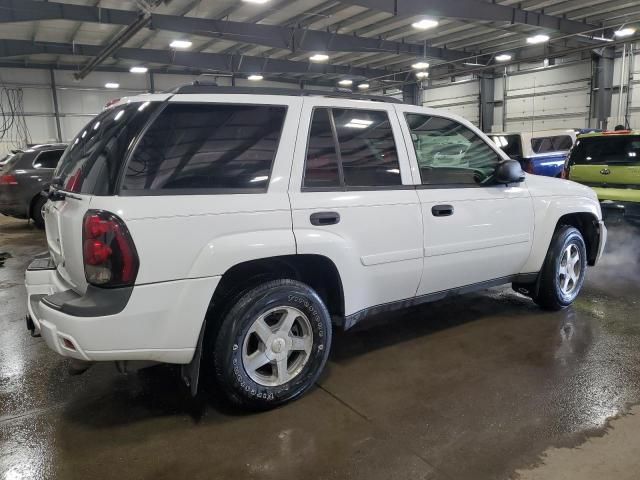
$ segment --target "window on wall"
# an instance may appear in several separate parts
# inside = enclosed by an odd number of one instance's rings
[[[355,109],[319,108],[314,110],[309,137],[303,187],[308,188],[345,188],[390,187],[402,184],[397,151],[387,112]]]
[[[453,120],[434,116],[419,114],[405,114],[408,124],[419,167],[422,183],[425,185],[480,186],[489,182],[501,157],[481,138],[467,127]]]
[[[167,106],[144,134],[130,159],[122,186],[122,190],[166,190],[168,194],[178,193],[183,190],[192,191],[217,189],[256,192],[266,190],[284,122],[287,107],[281,106],[230,104],[182,104],[175,103]]]

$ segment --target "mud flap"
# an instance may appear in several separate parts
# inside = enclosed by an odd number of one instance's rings
[[[203,343],[206,326],[206,318],[203,323],[194,354],[191,363],[181,366],[181,376],[187,387],[189,387],[192,397],[196,396],[198,392],[199,376],[203,347]]]

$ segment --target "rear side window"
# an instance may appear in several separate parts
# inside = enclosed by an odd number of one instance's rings
[[[355,109],[316,108],[313,115],[308,145],[303,188],[345,188],[392,187],[402,184],[397,150],[387,112]]]
[[[517,159],[522,158],[522,150],[521,139],[520,135],[516,134],[509,135],[496,135],[492,136],[493,142],[507,154],[510,158]]]
[[[55,169],[64,151],[65,150],[51,150],[42,152],[37,156],[33,163],[33,167],[37,169]]]
[[[118,176],[128,150],[158,104],[147,102],[141,103],[137,102],[111,108],[103,112],[90,121],[71,143],[62,156],[54,173],[54,184],[67,191],[100,195],[114,194]]]
[[[618,164],[623,165],[636,165],[640,164],[640,136],[633,135],[626,135],[624,136],[602,136],[578,139],[575,146],[571,152],[569,159],[569,165],[579,164],[612,165]]]
[[[561,135],[557,136],[553,136],[533,138],[531,140],[531,146],[534,153],[539,154],[562,151],[566,151],[570,150],[573,144],[573,141],[571,137],[567,135]]]
[[[122,191],[164,191],[168,194],[191,193],[201,193],[205,190],[212,190],[248,193],[266,191],[286,114],[285,106],[227,104],[183,104],[175,103],[167,106],[143,135],[129,161],[122,187]]]

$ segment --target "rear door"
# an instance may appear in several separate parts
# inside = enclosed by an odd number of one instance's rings
[[[503,158],[491,144],[468,122],[427,113],[422,108],[405,105],[397,107],[406,136],[412,143],[409,154],[419,184],[417,192],[421,203],[424,229],[424,269],[418,292],[418,296],[509,277],[520,272],[529,254],[533,231],[533,209],[531,197],[525,184],[501,185],[492,182],[492,175],[497,165]],[[463,146],[455,161],[445,166],[438,162],[438,154],[452,143]]]
[[[167,96],[149,96],[149,101],[121,104],[103,112],[91,120],[78,134],[65,151],[57,166],[52,183],[52,190],[59,190],[58,200],[47,202],[44,209],[45,229],[48,247],[60,275],[79,293],[84,293],[87,286],[84,273],[82,246],[82,227],[84,215],[89,208],[93,197],[113,195],[124,160],[146,122],[160,104],[151,100],[159,100]]]
[[[404,140],[392,105],[383,103],[373,104],[341,99],[305,98],[295,150],[295,159],[289,188],[292,208],[293,225],[298,253],[322,255],[331,259],[338,268],[342,278],[347,316],[365,308],[414,297],[422,269],[422,222],[419,203],[412,180]]]

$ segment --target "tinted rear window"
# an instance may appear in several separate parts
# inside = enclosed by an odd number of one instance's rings
[[[494,143],[507,154],[510,158],[518,158],[522,156],[521,140],[520,135],[514,134],[510,135],[495,135],[491,137]]]
[[[253,192],[266,191],[286,114],[285,106],[227,104],[182,104],[174,103],[167,106],[144,134],[129,161],[122,189],[132,191],[165,190],[167,194],[200,193],[204,190],[225,190]]]
[[[37,156],[33,163],[33,167],[37,169],[43,168],[44,169],[55,169],[64,151],[65,150],[51,150],[42,152]]]
[[[559,135],[557,136],[552,136],[533,138],[531,140],[531,146],[534,153],[539,154],[562,151],[567,151],[572,148],[573,142],[572,137],[568,135]]]
[[[55,182],[63,190],[82,193],[90,193],[98,195],[114,194],[119,171],[128,150],[154,110],[158,107],[158,103],[143,102],[145,103],[132,103],[106,110],[90,121],[71,143],[64,153],[54,174]]]
[[[632,165],[640,164],[640,136],[599,136],[601,137],[584,138],[578,139],[575,146],[571,152],[569,162],[571,164],[584,164],[607,165],[623,164]]]

